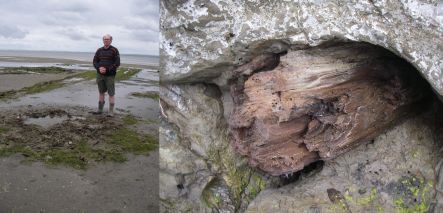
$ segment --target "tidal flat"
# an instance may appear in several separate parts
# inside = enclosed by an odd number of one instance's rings
[[[124,65],[118,70],[116,81],[116,117],[107,117],[108,103],[106,103],[104,115],[93,115],[91,112],[96,110],[98,99],[97,87],[95,81],[96,72],[87,62],[74,60],[26,57],[0,57],[0,144],[0,209],[17,212],[41,211],[46,212],[109,212],[113,211],[146,212],[156,212],[158,208],[158,185],[158,132],[159,118],[158,99],[133,96],[132,93],[156,93],[158,89],[158,74],[156,66],[141,66]]]

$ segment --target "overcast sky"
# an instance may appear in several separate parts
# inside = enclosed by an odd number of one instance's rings
[[[158,55],[159,51],[158,38],[159,24],[159,0],[0,0],[0,49],[5,50],[9,49],[20,50],[45,50],[68,51],[95,52],[97,48],[103,45],[102,36],[108,33],[113,36],[113,44],[124,54],[139,54]]]

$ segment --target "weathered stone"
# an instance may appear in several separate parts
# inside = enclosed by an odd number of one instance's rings
[[[221,103],[215,98],[204,94],[217,95],[217,92],[211,92],[214,88],[202,84],[193,86],[187,85],[181,85],[169,86],[165,85],[160,88],[162,112],[169,120],[164,122],[159,130],[160,136],[160,198],[162,202],[161,212],[173,212],[180,211],[203,212],[210,211],[206,205],[201,202],[202,193],[208,183],[214,179],[214,174],[211,172],[212,166],[206,162],[208,155],[208,149],[217,144],[216,142],[222,140],[213,140],[220,135],[218,126],[221,122],[215,122],[221,120]],[[199,112],[208,111],[206,115]]]
[[[219,137],[221,131],[223,128],[223,122],[221,122],[223,114],[223,108],[221,102],[217,99],[220,94],[217,87],[209,85],[199,84],[195,85],[163,85],[160,87],[161,103],[164,114],[167,116],[169,122],[174,123],[180,129],[182,144],[188,147],[194,154],[207,158],[208,149],[221,142],[214,139]]]
[[[408,202],[414,197],[407,191],[395,190],[408,188],[414,177],[426,183],[435,182],[431,168],[440,156],[435,141],[441,140],[443,132],[430,137],[429,130],[420,125],[424,123],[413,119],[382,136],[373,144],[362,145],[328,162],[320,174],[308,177],[302,176],[298,182],[278,189],[270,188],[268,177],[247,167],[242,158],[235,154],[229,144],[229,137],[227,129],[231,111],[245,98],[242,86],[238,87],[239,95],[232,100],[229,86],[233,80],[246,79],[251,75],[264,75],[278,65],[281,56],[323,45],[344,42],[366,42],[386,49],[411,63],[431,85],[436,92],[443,96],[443,50],[442,3],[435,1],[387,1],[383,0],[343,1],[316,1],[208,0],[165,0],[161,3],[160,64],[160,76],[163,86],[160,93],[164,114],[173,126],[172,130],[178,137],[174,140],[166,134],[165,140],[176,141],[163,150],[169,154],[162,158],[161,184],[167,193],[161,194],[164,212],[243,212],[250,201],[259,193],[259,197],[249,208],[249,212],[313,212],[331,212],[331,208],[342,208],[337,204],[332,204],[327,195],[327,188],[334,188],[342,193],[352,212],[376,211],[379,206],[385,212],[394,212],[398,209],[393,200],[406,196]],[[312,130],[316,130],[320,122],[329,122],[324,120],[309,122]],[[410,189],[420,193],[427,189],[425,184]],[[306,146],[307,159],[312,157],[316,160],[322,154],[313,155]],[[430,201],[433,191],[426,193],[426,201]],[[329,112],[329,107],[323,109],[319,103],[320,112]],[[317,131],[311,131],[316,139],[320,139]],[[403,203],[405,207],[414,207],[414,203]],[[402,177],[406,177],[405,185],[398,182]],[[193,164],[188,161],[205,162],[205,167],[200,163]],[[436,202],[434,207],[438,209],[442,202]],[[286,125],[293,131],[296,125]],[[220,90],[206,88],[217,88],[210,83],[216,84]],[[184,161],[182,168],[178,163]],[[436,200],[442,200],[438,194]],[[344,209],[335,209],[338,213]],[[288,115],[288,120],[295,118]]]
[[[203,160],[199,158],[182,144],[176,129],[171,125],[163,123],[161,128],[159,129],[160,141],[160,156],[159,187],[160,191],[159,195],[161,199],[160,212],[173,212],[178,209],[185,210],[195,210],[199,211],[205,209],[204,205],[200,202],[200,197],[203,190],[206,185],[212,178],[207,169],[206,164]]]
[[[229,144],[226,123],[223,117],[223,110],[220,98],[221,93],[215,86],[204,84],[162,85],[160,89],[162,111],[168,122],[164,122],[160,130],[160,197],[162,205],[161,212],[233,212],[244,211],[248,204],[264,187],[264,181],[237,156]]]
[[[361,142],[369,141],[384,131],[398,120],[417,111],[417,105],[426,105],[425,95],[431,93],[413,68],[406,62],[399,59],[384,49],[362,43],[345,43],[290,52],[280,58],[280,64],[276,57],[266,56],[256,59],[234,71],[234,76],[242,76],[231,90],[235,106],[229,120],[234,145],[239,152],[248,157],[251,165],[274,175],[279,175],[298,171],[314,161],[331,159],[355,147]],[[274,68],[264,72],[265,67]]]
[[[435,142],[428,117],[421,116],[408,120],[376,138],[373,143],[358,147],[330,161],[326,161],[322,170],[308,178],[303,178],[296,183],[287,185],[278,189],[269,188],[261,192],[258,196],[250,205],[247,211],[256,213],[265,212],[280,212],[283,208],[289,212],[306,212],[314,206],[325,212],[345,212],[347,207],[352,212],[427,212],[434,201],[433,197],[436,193],[433,185],[437,183],[433,166],[443,156],[439,149],[441,145]],[[360,194],[359,189],[366,189],[366,193]],[[329,188],[334,188],[335,190],[328,193]]]
[[[441,193],[443,193],[443,159],[441,159],[438,163],[435,169],[437,177],[436,190],[440,192]]]
[[[229,189],[227,185],[223,179],[219,178],[215,178],[209,183],[208,183],[202,193],[202,199],[208,206],[212,206],[216,209],[222,210],[226,212],[235,212],[236,208],[234,203],[230,197]]]
[[[321,213],[321,209],[317,207],[313,206],[309,208],[308,208],[306,212],[307,213]]]
[[[227,70],[250,61],[254,57],[263,53],[280,53],[290,49],[298,49],[310,46],[316,46],[325,42],[341,40],[364,41],[390,50],[416,67],[439,94],[443,96],[443,28],[442,3],[438,1],[387,1],[383,0],[345,1],[308,1],[212,0],[208,1],[191,0],[187,1],[161,1],[161,16],[160,51],[161,77],[162,81],[200,82],[209,80],[220,75]]]

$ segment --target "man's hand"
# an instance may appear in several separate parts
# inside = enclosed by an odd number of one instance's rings
[[[101,74],[105,74],[106,72],[106,68],[104,67],[99,67],[99,71]]]

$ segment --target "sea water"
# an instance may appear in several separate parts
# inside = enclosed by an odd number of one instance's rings
[[[92,63],[95,52],[73,52],[51,51],[39,51],[17,50],[0,50],[0,66],[6,67],[7,66],[14,66],[17,64],[25,65],[29,65],[31,63],[25,63],[17,61],[12,62],[9,60],[19,57],[26,57],[47,58],[62,59],[75,60],[84,62],[88,63]],[[159,61],[159,56],[148,55],[126,54],[121,54],[120,57],[122,63],[127,64],[154,66],[158,65]],[[51,63],[46,63],[47,65]]]

